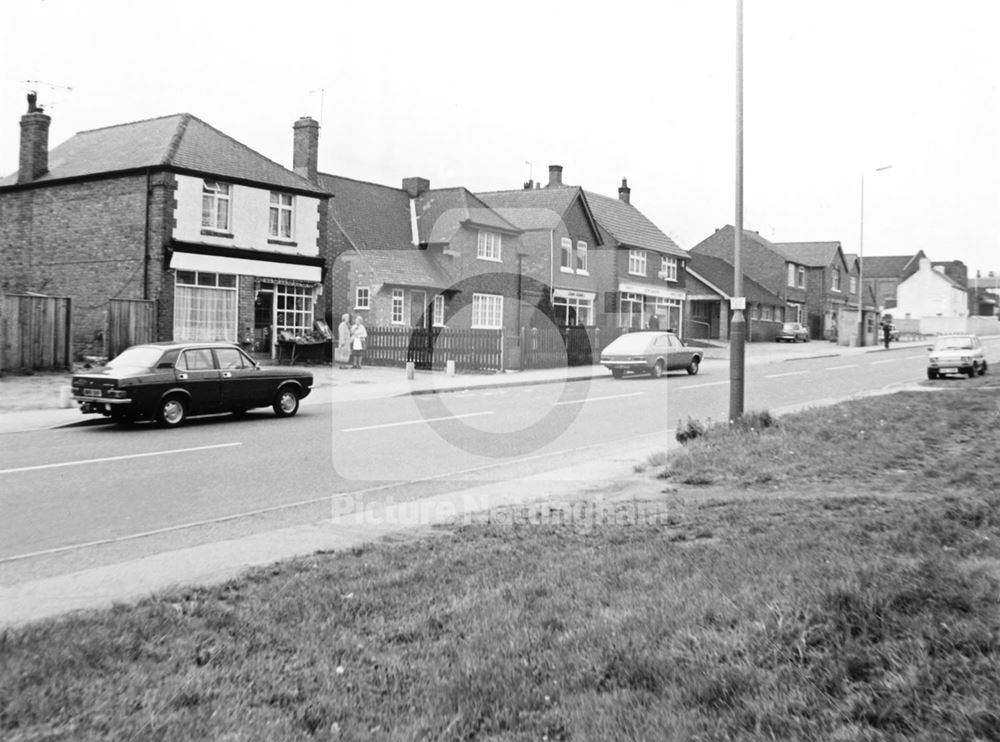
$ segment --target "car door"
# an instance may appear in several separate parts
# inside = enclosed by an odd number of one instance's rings
[[[220,372],[216,365],[212,348],[187,348],[181,354],[175,367],[176,383],[188,392],[190,401],[190,414],[196,414],[218,410],[221,405],[221,382]]]
[[[676,336],[671,334],[664,337],[668,347],[667,349],[668,359],[667,364],[668,370],[684,369],[691,363],[692,351],[684,347],[680,341]]]
[[[260,395],[257,390],[261,375],[255,363],[239,349],[235,347],[215,348],[215,357],[220,372],[221,406],[226,409],[248,409],[255,406],[255,401]]]

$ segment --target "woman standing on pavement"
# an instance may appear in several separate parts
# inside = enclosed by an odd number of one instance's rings
[[[342,315],[342,319],[338,327],[338,335],[337,360],[341,367],[346,369],[351,357],[351,337],[350,314],[346,313]]]
[[[351,353],[352,367],[361,369],[365,349],[367,341],[367,331],[364,325],[361,315],[356,315],[351,331]]]

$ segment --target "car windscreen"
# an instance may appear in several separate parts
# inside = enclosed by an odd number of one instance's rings
[[[146,369],[151,368],[157,363],[163,352],[161,348],[136,346],[129,348],[107,363],[105,367],[114,369],[131,368],[135,368]]]
[[[935,348],[938,350],[968,350],[973,349],[973,343],[970,337],[955,337],[951,338],[938,338]]]

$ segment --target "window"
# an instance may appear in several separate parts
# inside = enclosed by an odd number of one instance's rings
[[[787,263],[787,285],[790,287],[796,287],[796,275],[797,273],[795,265],[791,263]]]
[[[391,324],[403,324],[404,320],[404,289],[393,289],[391,301]]]
[[[478,233],[478,238],[477,257],[480,259],[501,262],[501,235],[497,233],[480,230]]]
[[[760,304],[754,303],[750,305],[750,316],[752,320],[760,320]]]
[[[593,325],[593,299],[588,296],[571,293],[564,295],[556,294],[553,298],[553,308],[554,318],[558,324],[567,325]]]
[[[296,336],[305,335],[313,330],[313,288],[305,286],[295,286],[279,284],[275,288],[275,299],[276,305],[275,326],[276,332],[286,331]]]
[[[433,315],[432,320],[434,326],[439,327],[444,326],[445,297],[442,295],[435,295],[433,302]]]
[[[851,276],[849,280],[849,293],[853,294],[857,293],[857,277]]]
[[[247,367],[244,354],[239,350],[235,348],[220,348],[215,350],[219,368],[224,369],[241,369]]]
[[[768,305],[763,305],[762,310],[761,319],[765,321],[771,321],[773,318],[773,310],[772,306]]]
[[[499,295],[474,293],[472,305],[472,329],[498,329],[502,328],[503,306],[503,297]]]
[[[840,269],[835,267],[832,271],[832,290],[840,292],[841,288],[841,276]]]
[[[292,229],[293,221],[293,195],[271,192],[270,197],[269,230],[269,235],[274,238],[291,240],[293,235]]]
[[[362,287],[358,286],[356,290],[355,309],[370,309],[370,291],[369,287]]]
[[[202,228],[229,232],[231,228],[231,185],[210,180],[204,180],[203,185],[202,212]]]
[[[677,259],[672,257],[663,256],[661,259],[661,264],[660,277],[667,281],[677,281],[677,276],[678,266]]]
[[[647,258],[646,251],[642,250],[631,249],[629,252],[629,258],[628,271],[630,274],[646,276],[646,260]]]
[[[798,270],[798,288],[805,288],[805,268],[799,265]]]
[[[174,338],[179,341],[224,341],[235,342],[237,338],[237,280],[235,275],[195,271],[177,271],[175,278],[174,307]]]
[[[643,326],[644,314],[644,308],[643,296],[639,294],[627,292],[622,292],[620,296],[619,313],[619,326],[639,329]]]
[[[186,350],[182,355],[176,368],[189,371],[210,370],[215,370],[215,365],[211,349],[205,348],[199,349]]]
[[[575,271],[582,273],[588,273],[588,244],[584,241],[577,241],[576,246],[576,252]]]
[[[564,272],[573,272],[573,244],[571,238],[562,238],[561,242],[560,259],[560,270]]]

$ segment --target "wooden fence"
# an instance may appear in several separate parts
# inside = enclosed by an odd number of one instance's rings
[[[7,294],[0,300],[0,371],[14,371],[60,369],[70,369],[72,358],[71,323],[71,298],[65,297]]]
[[[404,366],[408,362],[413,362],[418,369],[445,369],[448,360],[453,360],[457,370],[477,371],[490,370],[503,370],[503,334],[501,330],[464,330],[441,328],[372,327],[367,329],[368,337],[364,362],[376,365]]]
[[[625,328],[609,327],[556,326],[542,329],[536,328],[521,328],[521,359],[523,368],[527,369],[590,365],[598,363],[601,351],[612,341],[629,330]]]
[[[107,308],[105,335],[105,353],[108,358],[113,358],[131,345],[152,342],[156,340],[156,309],[154,301],[146,300],[111,299]]]

